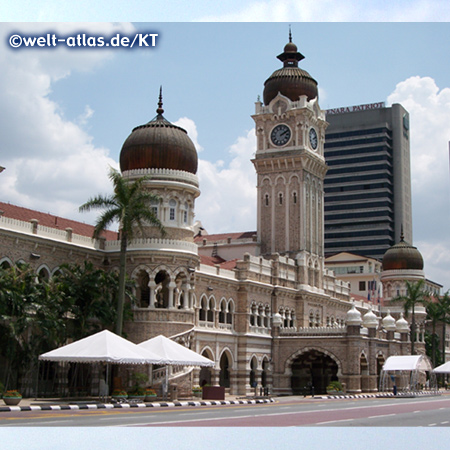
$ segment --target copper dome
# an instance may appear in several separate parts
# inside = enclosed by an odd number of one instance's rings
[[[383,257],[382,265],[384,271],[389,270],[423,270],[424,264],[422,256],[417,248],[405,242],[402,234],[400,242],[387,250]]]
[[[264,104],[267,105],[280,93],[288,98],[292,101],[298,101],[301,95],[307,95],[308,101],[318,97],[318,91],[317,83],[308,72],[298,67],[298,62],[305,58],[303,55],[297,51],[297,46],[292,41],[291,33],[289,36],[289,43],[285,45],[283,53],[277,56],[283,63],[283,68],[277,70],[268,78],[264,84],[264,91],[263,96]]]
[[[196,150],[194,145],[184,129],[172,124],[163,117],[161,94],[156,117],[146,124],[134,128],[124,143],[120,155],[120,167],[122,172],[137,169],[170,169],[184,171],[196,174],[198,165],[198,159]]]

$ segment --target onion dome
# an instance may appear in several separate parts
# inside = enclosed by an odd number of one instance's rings
[[[377,328],[378,326],[378,317],[373,313],[371,305],[368,312],[363,316],[363,326],[370,329],[371,328]]]
[[[382,324],[383,328],[387,331],[396,331],[396,323],[395,319],[391,316],[390,312],[388,309],[387,314],[382,320]]]
[[[267,105],[280,93],[288,98],[292,101],[298,101],[301,95],[306,95],[309,101],[317,97],[318,93],[317,82],[311,77],[309,73],[298,67],[298,62],[305,58],[298,52],[297,47],[292,41],[291,31],[289,34],[289,41],[284,48],[284,52],[276,57],[283,62],[283,68],[275,71],[266,81],[264,85],[264,91],[263,96],[264,104]]]
[[[409,325],[405,318],[404,320],[403,313],[401,313],[400,318],[397,320],[396,325],[396,331],[401,333],[405,333],[409,332]]]
[[[346,319],[346,324],[349,326],[360,326],[362,322],[361,313],[356,309],[355,304],[354,302],[351,309],[347,312]]]
[[[389,270],[423,270],[424,264],[422,256],[418,249],[404,241],[403,231],[402,230],[400,242],[387,250],[383,257],[382,265],[384,271]]]
[[[159,100],[156,117],[146,124],[135,127],[123,144],[120,156],[120,166],[122,172],[137,169],[171,169],[189,172],[194,174],[197,172],[198,158],[194,144],[188,136],[186,130],[171,123],[164,118],[162,104],[162,93],[160,89]]]

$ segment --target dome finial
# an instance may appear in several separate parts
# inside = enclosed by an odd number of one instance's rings
[[[289,42],[292,43],[292,36],[291,29],[291,25],[289,25]]]
[[[160,90],[159,97],[158,107],[156,111],[158,115],[162,115],[164,113],[164,109],[162,108],[163,104],[162,99],[162,86],[160,86]]]
[[[401,229],[400,242],[404,242],[404,237],[403,224],[401,224]]]

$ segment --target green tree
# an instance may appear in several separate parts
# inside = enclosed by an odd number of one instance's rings
[[[430,347],[427,353],[431,358],[432,363],[435,368],[436,365],[439,358],[440,360],[437,350],[438,342],[436,330],[437,326],[440,321],[442,317],[442,311],[439,304],[434,302],[429,302],[426,307],[427,311],[427,319],[431,322],[432,328],[431,336],[429,338],[427,342],[427,347]]]
[[[416,306],[421,305],[425,305],[428,303],[429,297],[428,293],[424,290],[425,280],[422,279],[418,281],[410,283],[409,281],[406,281],[406,295],[399,295],[392,299],[393,302],[402,302],[404,309],[405,317],[408,317],[410,310],[411,312],[411,354],[414,355],[415,353],[416,324],[415,311]]]
[[[151,202],[158,201],[159,198],[148,192],[144,185],[148,177],[143,177],[131,182],[127,181],[119,172],[111,167],[109,177],[113,185],[113,194],[106,196],[99,195],[90,199],[78,209],[82,212],[100,208],[104,210],[97,220],[95,226],[93,237],[98,239],[104,230],[114,222],[119,221],[121,242],[120,251],[119,288],[117,299],[117,314],[115,331],[118,335],[122,335],[123,313],[125,300],[126,254],[129,241],[135,237],[135,233],[139,230],[144,236],[144,225],[152,225],[158,227],[163,235],[165,234],[164,228],[150,207]]]
[[[427,305],[427,315],[432,325],[432,334],[437,337],[433,340],[432,355],[437,351],[436,346],[438,342],[436,330],[437,326],[441,323],[442,329],[441,347],[442,362],[445,362],[446,328],[447,324],[450,324],[450,291],[447,291],[444,295],[431,298],[430,299]],[[433,365],[437,365],[437,361],[432,359],[433,361]]]
[[[95,268],[91,262],[85,261],[83,265],[73,264],[64,264],[60,267],[60,271],[54,277],[58,290],[58,296],[63,300],[66,307],[66,315],[71,318],[68,322],[68,333],[75,341],[92,333],[111,326],[115,323],[116,313],[116,298],[118,287],[118,278],[116,274]]]
[[[0,270],[0,351],[8,363],[4,374],[6,386],[14,383],[16,388],[25,371],[32,372],[37,364],[39,354],[53,348],[62,342],[62,337],[65,336],[64,329],[64,307],[59,300],[56,294],[55,285],[50,281],[39,280],[34,270],[25,264],[19,264],[10,268]]]

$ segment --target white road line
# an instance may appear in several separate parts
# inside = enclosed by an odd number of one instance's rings
[[[366,418],[368,419],[380,418],[385,417],[396,416],[396,414],[383,414],[385,415],[382,415],[370,416]]]
[[[347,422],[355,420],[356,419],[344,419],[340,420],[337,420],[321,422],[313,424],[314,425],[321,425],[334,423]]]

